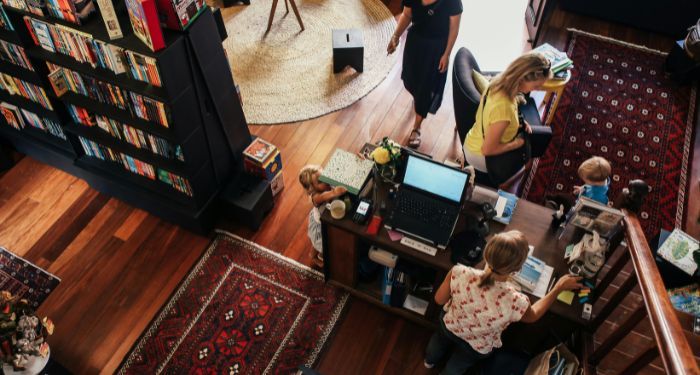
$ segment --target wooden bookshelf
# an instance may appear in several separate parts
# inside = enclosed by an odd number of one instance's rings
[[[0,138],[6,139],[20,151],[84,179],[95,189],[198,232],[207,232],[213,222],[217,197],[221,189],[242,167],[241,153],[251,139],[217,29],[210,9],[206,9],[185,31],[163,30],[166,47],[154,53],[133,34],[123,2],[114,3],[124,38],[110,40],[100,14],[94,14],[80,25],[52,17],[46,11],[43,17],[8,6],[4,8],[15,30],[0,30],[0,39],[22,46],[35,71],[28,70],[9,62],[0,61],[0,71],[43,88],[55,110],[50,110],[28,99],[0,90],[0,100],[60,123],[66,140],[28,125],[22,130],[13,129],[0,117]],[[155,59],[161,83],[159,87],[135,78],[127,65],[126,72],[118,74],[109,69],[82,62],[69,55],[45,49],[35,43],[23,17],[29,17],[51,24],[64,26],[90,35],[96,40]],[[163,103],[168,114],[168,126],[136,116],[136,111],[121,108],[109,98],[98,100],[96,91],[88,87],[84,93],[69,91],[57,98],[47,76],[50,72],[47,62],[79,74],[87,86],[90,79]],[[68,105],[85,109],[93,119],[95,115],[106,117],[119,123],[118,130],[127,125],[144,133],[140,147],[127,141],[123,133],[118,137],[98,127],[75,122]],[[176,175],[187,181],[191,194],[186,193],[187,187],[178,182],[168,183],[159,179],[159,169],[163,179]],[[149,164],[155,172],[155,179],[146,176],[141,164],[130,164],[130,158]],[[177,146],[181,148],[183,160],[176,159],[172,151]],[[114,153],[111,158],[127,160],[122,163],[109,160],[105,147]],[[81,138],[99,145],[96,150],[91,143],[81,144]],[[148,138],[148,134],[163,139],[153,141]],[[139,111],[155,113],[141,106]],[[127,93],[126,102],[133,103]]]

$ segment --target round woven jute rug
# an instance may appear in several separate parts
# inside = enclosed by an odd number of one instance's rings
[[[397,53],[387,56],[386,47],[396,25],[393,16],[380,0],[295,0],[306,30],[301,30],[291,6],[286,13],[284,0],[279,0],[270,31],[266,31],[272,0],[252,0],[250,6],[236,6],[225,26],[229,35],[224,44],[233,72],[234,78],[240,87],[244,112],[248,122],[254,124],[274,124],[294,122],[317,117],[348,106],[365,96],[385,78],[395,62]],[[362,31],[364,43],[364,71],[360,74],[350,67],[337,74],[333,74],[332,30],[356,28]]]

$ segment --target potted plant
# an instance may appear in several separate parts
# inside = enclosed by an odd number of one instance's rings
[[[30,368],[33,362],[40,358],[46,358],[49,354],[49,347],[45,339],[53,333],[53,322],[47,318],[39,319],[26,299],[20,299],[7,291],[1,291],[0,296],[0,359],[4,363],[12,366],[13,371],[21,371]]]
[[[379,176],[385,180],[393,182],[393,180],[397,172],[398,163],[399,163],[401,155],[401,146],[397,143],[387,137],[384,137],[377,147],[371,152],[370,157],[375,163],[375,170]]]

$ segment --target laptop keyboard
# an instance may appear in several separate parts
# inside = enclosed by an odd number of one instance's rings
[[[440,227],[447,228],[454,224],[454,216],[450,209],[433,201],[424,198],[417,194],[404,190],[399,193],[396,198],[395,206],[398,211],[405,215],[426,223],[434,223]]]

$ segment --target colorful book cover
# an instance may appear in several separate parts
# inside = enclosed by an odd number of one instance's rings
[[[31,24],[34,30],[35,35],[41,47],[51,52],[56,52],[51,35],[48,24],[39,20],[31,19]]]
[[[3,116],[9,125],[13,127],[18,130],[24,128],[25,124],[22,117],[18,107],[3,101],[0,105],[0,110]]]
[[[155,0],[126,0],[126,4],[129,17],[135,35],[153,51],[157,51],[165,47],[164,40],[157,13]]]
[[[692,315],[696,317],[700,317],[700,290],[697,284],[692,284],[687,286],[668,290],[669,298],[675,309]]]
[[[205,8],[204,0],[157,0],[158,4],[157,5],[161,23],[164,27],[175,30],[185,30],[191,23]]]
[[[251,143],[243,152],[244,156],[253,160],[262,165],[266,160],[270,158],[277,148],[270,143],[258,137],[251,142]]]
[[[111,0],[97,0],[98,5],[106,28],[110,39],[112,40],[122,38],[123,34],[112,2]]]
[[[658,250],[658,255],[660,256],[689,275],[693,275],[696,271],[699,265],[695,262],[693,255],[694,252],[700,250],[700,246],[699,242],[681,230],[676,228],[663,243]]]

